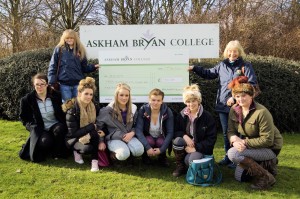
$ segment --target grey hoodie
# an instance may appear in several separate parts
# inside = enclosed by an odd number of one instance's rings
[[[111,140],[122,140],[123,136],[127,133],[132,131],[136,132],[134,128],[137,116],[137,106],[133,104],[132,105],[132,121],[126,124],[120,121],[113,117],[114,112],[113,107],[114,102],[112,102],[105,107],[101,109],[100,108],[99,114],[97,117],[96,123],[98,130],[102,130],[106,127],[108,131],[107,135],[106,136],[106,141]]]

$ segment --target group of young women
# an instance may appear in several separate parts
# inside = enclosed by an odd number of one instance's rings
[[[20,158],[37,162],[42,161],[49,153],[54,158],[63,158],[73,153],[75,162],[79,164],[84,164],[82,154],[91,154],[91,171],[99,171],[98,152],[108,151],[111,162],[115,165],[119,165],[122,161],[132,164],[134,157],[141,157],[143,163],[149,165],[154,163],[153,157],[157,156],[158,164],[166,167],[170,165],[166,154],[173,149],[177,166],[172,175],[177,177],[186,173],[190,161],[202,158],[206,155],[212,155],[217,136],[216,124],[213,116],[201,106],[202,98],[199,87],[195,84],[185,87],[182,94],[184,103],[186,107],[174,116],[170,108],[163,102],[164,92],[156,88],[149,92],[149,101],[138,109],[131,101],[131,87],[125,83],[120,83],[116,85],[114,100],[105,107],[101,108],[93,99],[96,91],[95,80],[90,77],[83,78],[83,72],[94,71],[98,69],[100,65],[87,65],[84,47],[80,42],[76,32],[67,29],[63,34],[59,45],[55,48],[48,71],[48,77],[43,74],[36,74],[32,79],[34,90],[21,99],[20,119],[30,133],[30,136],[20,152]],[[224,52],[224,60],[212,69],[206,69],[200,66],[190,66],[188,70],[193,71],[201,77],[209,79],[219,78],[219,86],[216,109],[219,114],[224,136],[226,154],[220,164],[235,168],[235,178],[242,182],[254,179],[251,187],[255,189],[268,189],[276,182],[275,177],[277,173],[278,155],[282,146],[282,137],[273,122],[272,116],[266,108],[254,100],[255,92],[254,86],[257,82],[253,69],[250,63],[243,61],[244,52],[238,41],[230,41]],[[50,87],[56,81],[60,82],[61,87],[59,92]],[[240,72],[243,66],[244,72]]]

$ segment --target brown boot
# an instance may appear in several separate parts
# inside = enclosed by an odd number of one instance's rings
[[[260,164],[263,168],[267,170],[275,177],[277,174],[277,168],[278,160],[279,159],[275,158],[274,159],[262,161]]]
[[[184,174],[186,174],[187,170],[184,162],[185,154],[186,156],[185,150],[176,150],[174,149],[176,164],[176,169],[174,170],[172,175],[175,177],[178,177]]]
[[[271,174],[261,166],[255,161],[253,159],[246,157],[245,157],[243,161],[240,162],[240,166],[249,172],[246,172],[253,177],[254,177],[254,182],[251,186],[251,188],[261,190],[270,188],[271,186],[275,184],[276,180],[272,174]]]

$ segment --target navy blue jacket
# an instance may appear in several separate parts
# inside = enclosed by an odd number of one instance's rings
[[[250,62],[244,62],[242,58],[238,58],[233,64],[233,65],[230,64],[228,59],[226,59],[219,63],[215,66],[213,68],[207,69],[204,68],[200,66],[194,66],[193,71],[194,72],[199,76],[206,79],[214,79],[218,78],[218,89],[217,93],[216,106],[215,108],[217,112],[220,112],[229,113],[230,107],[227,106],[227,100],[232,96],[231,94],[231,90],[227,88],[228,84],[236,77],[240,75],[239,70],[242,70],[241,69],[243,65],[245,70],[244,75],[248,77],[248,81],[253,85],[257,85],[257,79],[254,70]]]
[[[161,134],[165,139],[163,144],[160,149],[160,153],[164,153],[169,146],[170,143],[173,138],[174,132],[174,121],[173,114],[170,108],[167,107],[167,105],[163,103],[161,106],[160,111],[160,116],[159,120],[161,125],[160,126],[160,130]],[[146,150],[149,150],[151,147],[147,141],[145,137],[150,135],[149,131],[150,129],[151,112],[151,108],[149,104],[144,104],[140,109],[138,113],[138,115],[135,132],[137,137],[143,145]]]
[[[96,70],[95,65],[89,65],[87,64],[87,60],[88,59],[84,58],[80,60],[79,56],[74,56],[73,52],[72,48],[71,50],[68,46],[62,46],[62,51],[60,57],[60,63],[58,77],[58,82],[65,85],[73,86],[78,85],[80,80],[84,79],[84,73],[87,73],[92,72]],[[55,47],[49,66],[48,71],[48,79],[49,85],[51,85],[56,82],[57,67],[59,59],[60,49],[60,47]]]

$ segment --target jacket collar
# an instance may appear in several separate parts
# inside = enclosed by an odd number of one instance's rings
[[[237,117],[240,124],[242,124],[243,120],[243,117],[242,108],[238,103],[237,105],[233,107],[234,113],[235,111],[236,117]],[[249,113],[256,109],[256,105],[254,101],[255,100],[253,100],[249,108]]]

